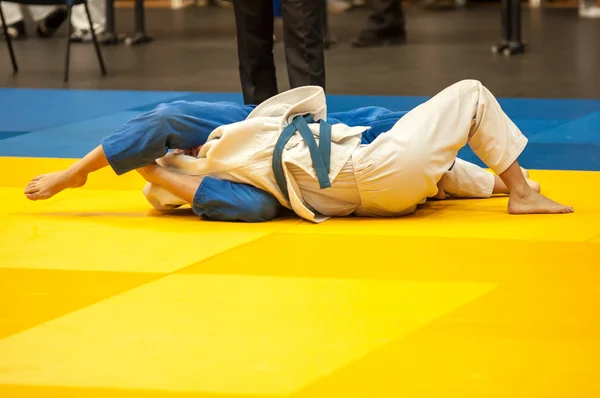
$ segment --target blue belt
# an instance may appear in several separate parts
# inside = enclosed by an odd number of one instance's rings
[[[290,124],[283,130],[276,143],[274,150],[272,162],[272,166],[276,181],[281,191],[289,201],[289,194],[283,168],[282,157],[285,146],[294,134],[298,132],[308,146],[313,166],[316,173],[320,188],[323,189],[331,187],[331,183],[329,179],[331,147],[331,125],[320,119],[320,125],[319,142],[318,147],[312,132],[307,123],[312,123],[313,119],[311,115],[305,116],[296,116]]]

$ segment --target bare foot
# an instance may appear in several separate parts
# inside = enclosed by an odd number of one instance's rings
[[[511,193],[509,197],[508,210],[509,214],[554,214],[573,213],[574,211],[573,207],[562,205],[530,189],[530,192],[524,195],[513,194]]]
[[[55,172],[38,176],[31,180],[25,189],[24,192],[27,198],[31,200],[41,200],[48,199],[67,188],[77,188],[83,186],[87,180],[87,175],[78,175],[73,173],[68,170]]]

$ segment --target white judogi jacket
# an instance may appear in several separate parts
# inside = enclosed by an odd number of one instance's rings
[[[314,213],[306,205],[300,188],[287,168],[291,163],[301,168],[313,177],[318,185],[308,147],[298,132],[286,144],[282,157],[284,174],[286,178],[289,197],[289,202],[277,185],[272,167],[272,159],[275,145],[283,129],[298,115],[312,114],[314,120],[325,119],[327,111],[325,94],[321,87],[306,86],[287,91],[267,100],[254,109],[246,120],[217,128],[210,134],[197,159],[183,155],[166,156],[161,162],[163,166],[187,175],[207,176],[252,185],[273,195],[284,206],[306,220],[320,222],[329,218]],[[332,182],[360,143],[361,135],[369,127],[351,127],[341,124],[332,125],[331,162],[329,178]],[[168,205],[161,197],[165,198],[169,196],[158,187],[147,186],[145,190],[146,196],[155,207]],[[319,138],[319,123],[308,124],[317,142]]]

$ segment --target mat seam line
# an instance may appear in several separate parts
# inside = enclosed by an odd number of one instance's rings
[[[598,238],[600,238],[600,232],[599,234],[592,237],[588,240],[585,241],[585,243],[592,243],[592,241]]]
[[[212,255],[185,266],[176,270],[170,272],[164,276],[182,273],[181,271],[185,270],[187,268],[198,265],[206,261],[214,258],[229,252],[236,249],[244,247],[250,244],[254,243],[278,233],[283,233],[283,232],[301,224],[305,222],[302,220],[298,220],[298,222],[293,225],[266,234],[250,240],[241,244],[230,247]]]
[[[37,327],[53,321],[62,317],[70,315],[76,312],[84,310],[91,306],[96,305],[102,302],[113,298],[117,296],[139,288],[146,285],[154,283],[169,275],[163,274],[157,274],[158,276],[147,281],[143,282],[138,285],[127,288],[123,290],[101,298],[100,299],[78,308],[58,315],[45,320],[29,327],[20,330],[14,333],[9,334],[0,338],[0,341],[27,331],[33,329]]]

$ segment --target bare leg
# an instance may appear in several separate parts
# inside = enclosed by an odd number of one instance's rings
[[[494,175],[495,178],[493,191],[492,194],[509,194],[510,192],[506,185],[498,175]],[[538,182],[533,180],[529,178],[529,173],[525,168],[520,168],[523,174],[526,179],[528,185],[535,191],[539,193],[541,190],[541,186]]]
[[[461,159],[457,158],[452,168],[443,175],[437,185],[438,191],[434,198],[440,200],[446,199],[448,196],[456,198],[487,198],[497,194],[509,194],[509,189],[499,176],[474,164]],[[540,184],[533,180],[529,179],[529,172],[522,168],[521,170],[526,179],[529,186],[537,192],[540,192]]]
[[[504,172],[500,174],[500,177],[507,187],[510,193],[509,196],[508,213],[513,214],[550,214],[571,213],[575,212],[571,206],[565,206],[551,200],[533,190],[528,184],[517,161],[514,161]]]
[[[90,152],[83,158],[79,160],[66,170],[41,175],[32,179],[26,187],[24,192],[27,198],[31,200],[41,200],[48,199],[62,191],[68,188],[77,188],[82,186],[86,183],[88,175],[110,165],[101,145]],[[176,150],[176,152],[187,154],[196,157],[201,147],[196,147],[185,150]]]
[[[136,170],[147,181],[163,188],[190,204],[192,204],[196,192],[202,181],[203,177],[186,175],[173,172],[166,169],[154,163]]]
[[[509,194],[508,212],[511,214],[553,214],[570,213],[574,212],[573,208],[562,205],[547,198],[539,193],[541,189],[540,184],[528,178],[528,172],[520,167],[516,160],[506,171],[499,176],[495,176],[493,194]],[[438,185],[439,189],[434,199],[446,199],[447,195],[444,189],[444,180],[443,176]]]
[[[103,150],[102,146],[98,146],[83,158],[79,160],[66,170],[41,175],[32,179],[24,190],[26,197],[31,200],[40,200],[47,199],[68,188],[77,188],[82,186],[86,183],[88,174],[108,166],[109,164]]]

